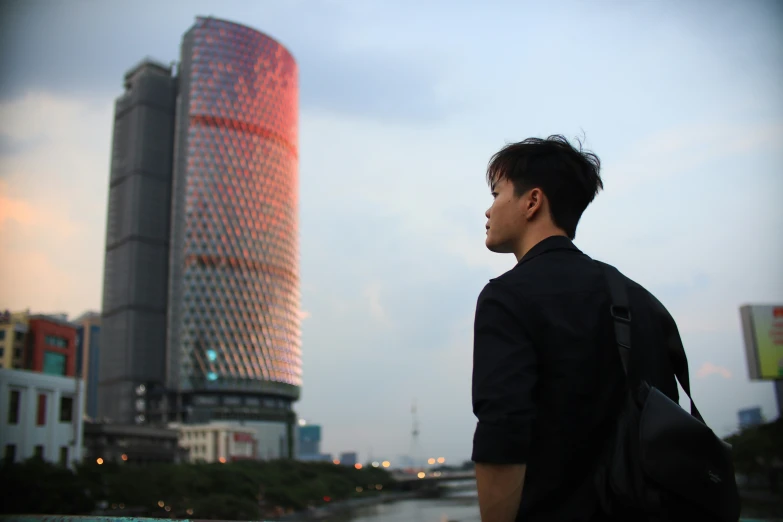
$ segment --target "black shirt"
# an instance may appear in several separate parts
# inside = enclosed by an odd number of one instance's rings
[[[613,424],[625,393],[625,382],[613,335],[609,296],[601,267],[562,236],[553,236],[538,243],[510,271],[486,284],[478,299],[474,329],[473,410],[478,420],[473,443],[472,460],[478,463],[528,465],[517,521],[600,521],[592,478],[599,454],[612,434]],[[632,378],[643,378],[677,402],[678,394],[672,365],[688,365],[685,360],[672,360],[667,352],[679,353],[671,346],[681,342],[674,320],[660,302],[641,286],[628,280],[629,307],[633,310],[632,337],[633,353],[628,367]]]

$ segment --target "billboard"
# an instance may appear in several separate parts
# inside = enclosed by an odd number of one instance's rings
[[[750,378],[756,380],[774,380],[783,379],[783,305],[745,305],[740,308],[749,373]]]

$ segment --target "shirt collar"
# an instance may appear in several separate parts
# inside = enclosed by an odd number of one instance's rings
[[[518,265],[520,265],[535,257],[556,250],[572,250],[577,252],[581,252],[579,250],[568,237],[565,236],[555,235],[542,240],[532,247],[519,261]]]

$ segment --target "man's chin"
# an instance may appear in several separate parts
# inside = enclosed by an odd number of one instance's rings
[[[503,244],[499,244],[494,242],[492,242],[488,237],[485,243],[486,248],[492,252],[497,253],[508,253],[508,251]]]

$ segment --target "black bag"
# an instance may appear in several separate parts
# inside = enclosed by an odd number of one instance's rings
[[[731,455],[731,447],[716,436],[704,422],[691,397],[687,364],[684,371],[674,373],[691,401],[691,414],[647,382],[631,383],[628,374],[631,345],[631,329],[632,311],[629,305],[625,278],[612,266],[601,263],[611,297],[610,313],[613,319],[616,341],[626,378],[627,395],[617,420],[615,435],[607,447],[596,475],[596,483],[603,510],[617,520],[642,521],[737,522],[740,515],[740,502]]]

